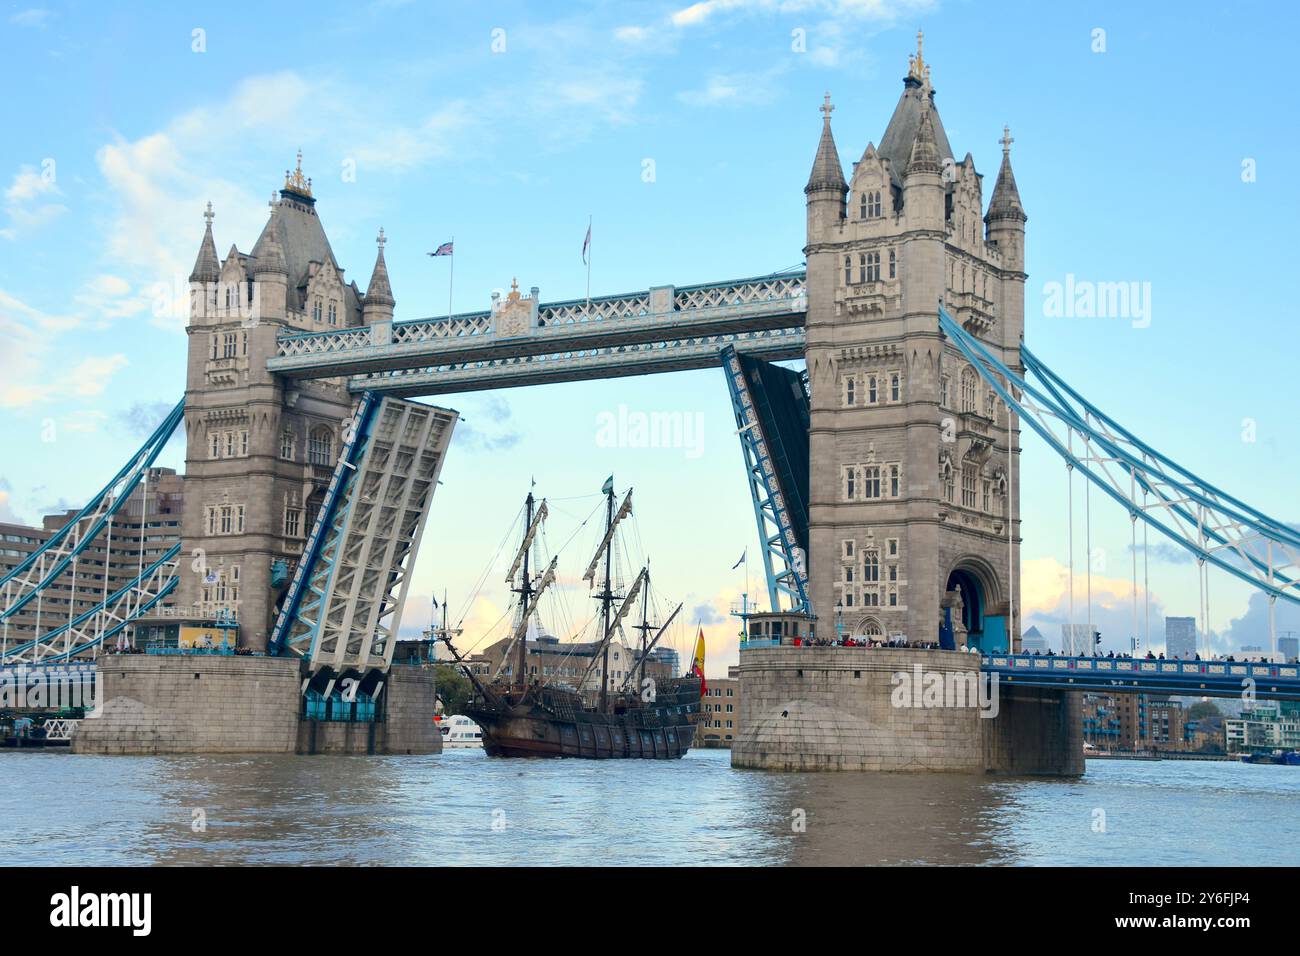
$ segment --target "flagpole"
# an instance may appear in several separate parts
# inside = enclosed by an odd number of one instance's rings
[[[454,234],[451,241],[452,246],[449,258],[451,260],[449,264],[450,269],[449,274],[449,296],[448,319],[454,314],[452,309],[454,286]]]
[[[590,293],[591,262],[593,254],[593,247],[594,243],[591,241],[592,225],[592,217],[590,213],[589,216],[587,270],[587,289],[586,296],[589,309],[591,300]]]

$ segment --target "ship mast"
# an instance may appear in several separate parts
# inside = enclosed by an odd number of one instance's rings
[[[533,526],[534,496],[531,489],[526,499],[526,530],[523,545],[521,549],[522,563],[522,573],[519,587],[512,589],[520,594],[520,604],[521,620],[524,632],[518,641],[518,645],[515,672],[521,689],[526,686],[527,648],[527,623],[529,612],[529,602],[533,592],[529,566],[532,538],[535,530]]]
[[[639,660],[643,661],[648,651],[648,632],[654,627],[648,623],[648,603],[650,588],[649,563],[648,557],[643,573],[644,577],[644,590],[642,596],[642,622],[634,627],[641,632],[641,644]]]
[[[607,713],[609,677],[608,667],[609,659],[608,647],[609,643],[610,617],[614,597],[612,589],[612,560],[613,546],[612,535],[614,519],[614,493],[611,481],[608,487],[607,496],[607,517],[605,567],[605,588],[600,596],[602,603],[603,631],[605,638],[602,644],[601,682],[599,698],[599,713]]]

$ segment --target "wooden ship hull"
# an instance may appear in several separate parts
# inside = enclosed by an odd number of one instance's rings
[[[478,698],[465,711],[482,728],[484,751],[492,757],[568,757],[584,759],[675,759],[684,756],[692,745],[695,729],[691,716],[699,711],[700,681],[692,677],[673,681],[673,685],[655,704],[642,704],[638,699],[604,713],[583,708],[581,697],[573,692],[555,689],[491,695],[496,699]]]

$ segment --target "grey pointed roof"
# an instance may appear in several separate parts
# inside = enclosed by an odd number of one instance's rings
[[[985,219],[989,221],[1000,219],[1017,219],[1022,222],[1027,221],[1010,162],[1009,149],[1004,148],[1002,163]]]
[[[848,189],[831,130],[829,112],[826,112],[822,132],[813,166],[804,193],[824,189],[838,190],[842,193]]]
[[[940,164],[946,158],[953,158],[953,153],[933,99],[933,89],[910,75],[904,81],[904,89],[882,138],[878,151],[881,158],[890,160],[893,183],[901,187],[903,174],[911,159],[912,147],[927,107],[932,115],[933,137]]]
[[[280,191],[280,201],[276,203],[273,213],[258,239],[258,246],[271,231],[284,258],[287,277],[287,306],[294,311],[301,311],[311,263],[316,262],[341,272],[320,220],[315,211],[315,201],[303,198],[290,189]],[[344,307],[350,313],[360,313],[360,303],[352,285],[344,284]]]
[[[271,273],[288,274],[287,262],[282,246],[278,240],[275,225],[277,221],[279,205],[272,206],[271,218],[256,242],[251,252],[252,266],[252,274],[257,275]]]
[[[375,266],[363,300],[366,305],[377,304],[391,307],[395,305],[385,261],[382,240],[379,246]]]
[[[205,231],[193,270],[190,276],[190,281],[217,281],[220,277],[220,263],[217,254],[212,229],[212,224],[210,214],[211,204],[209,204],[209,215],[206,222]]]

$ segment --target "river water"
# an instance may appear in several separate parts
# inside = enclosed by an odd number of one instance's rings
[[[488,760],[481,751],[456,750],[437,756],[348,757],[232,756],[101,757],[30,751],[0,753],[0,863],[7,865],[237,864],[605,864],[622,865],[725,864],[862,865],[889,864],[1300,865],[1300,768],[1215,762],[1093,760],[1078,780],[899,774],[781,774],[730,769],[728,751],[694,751],[680,762]]]

